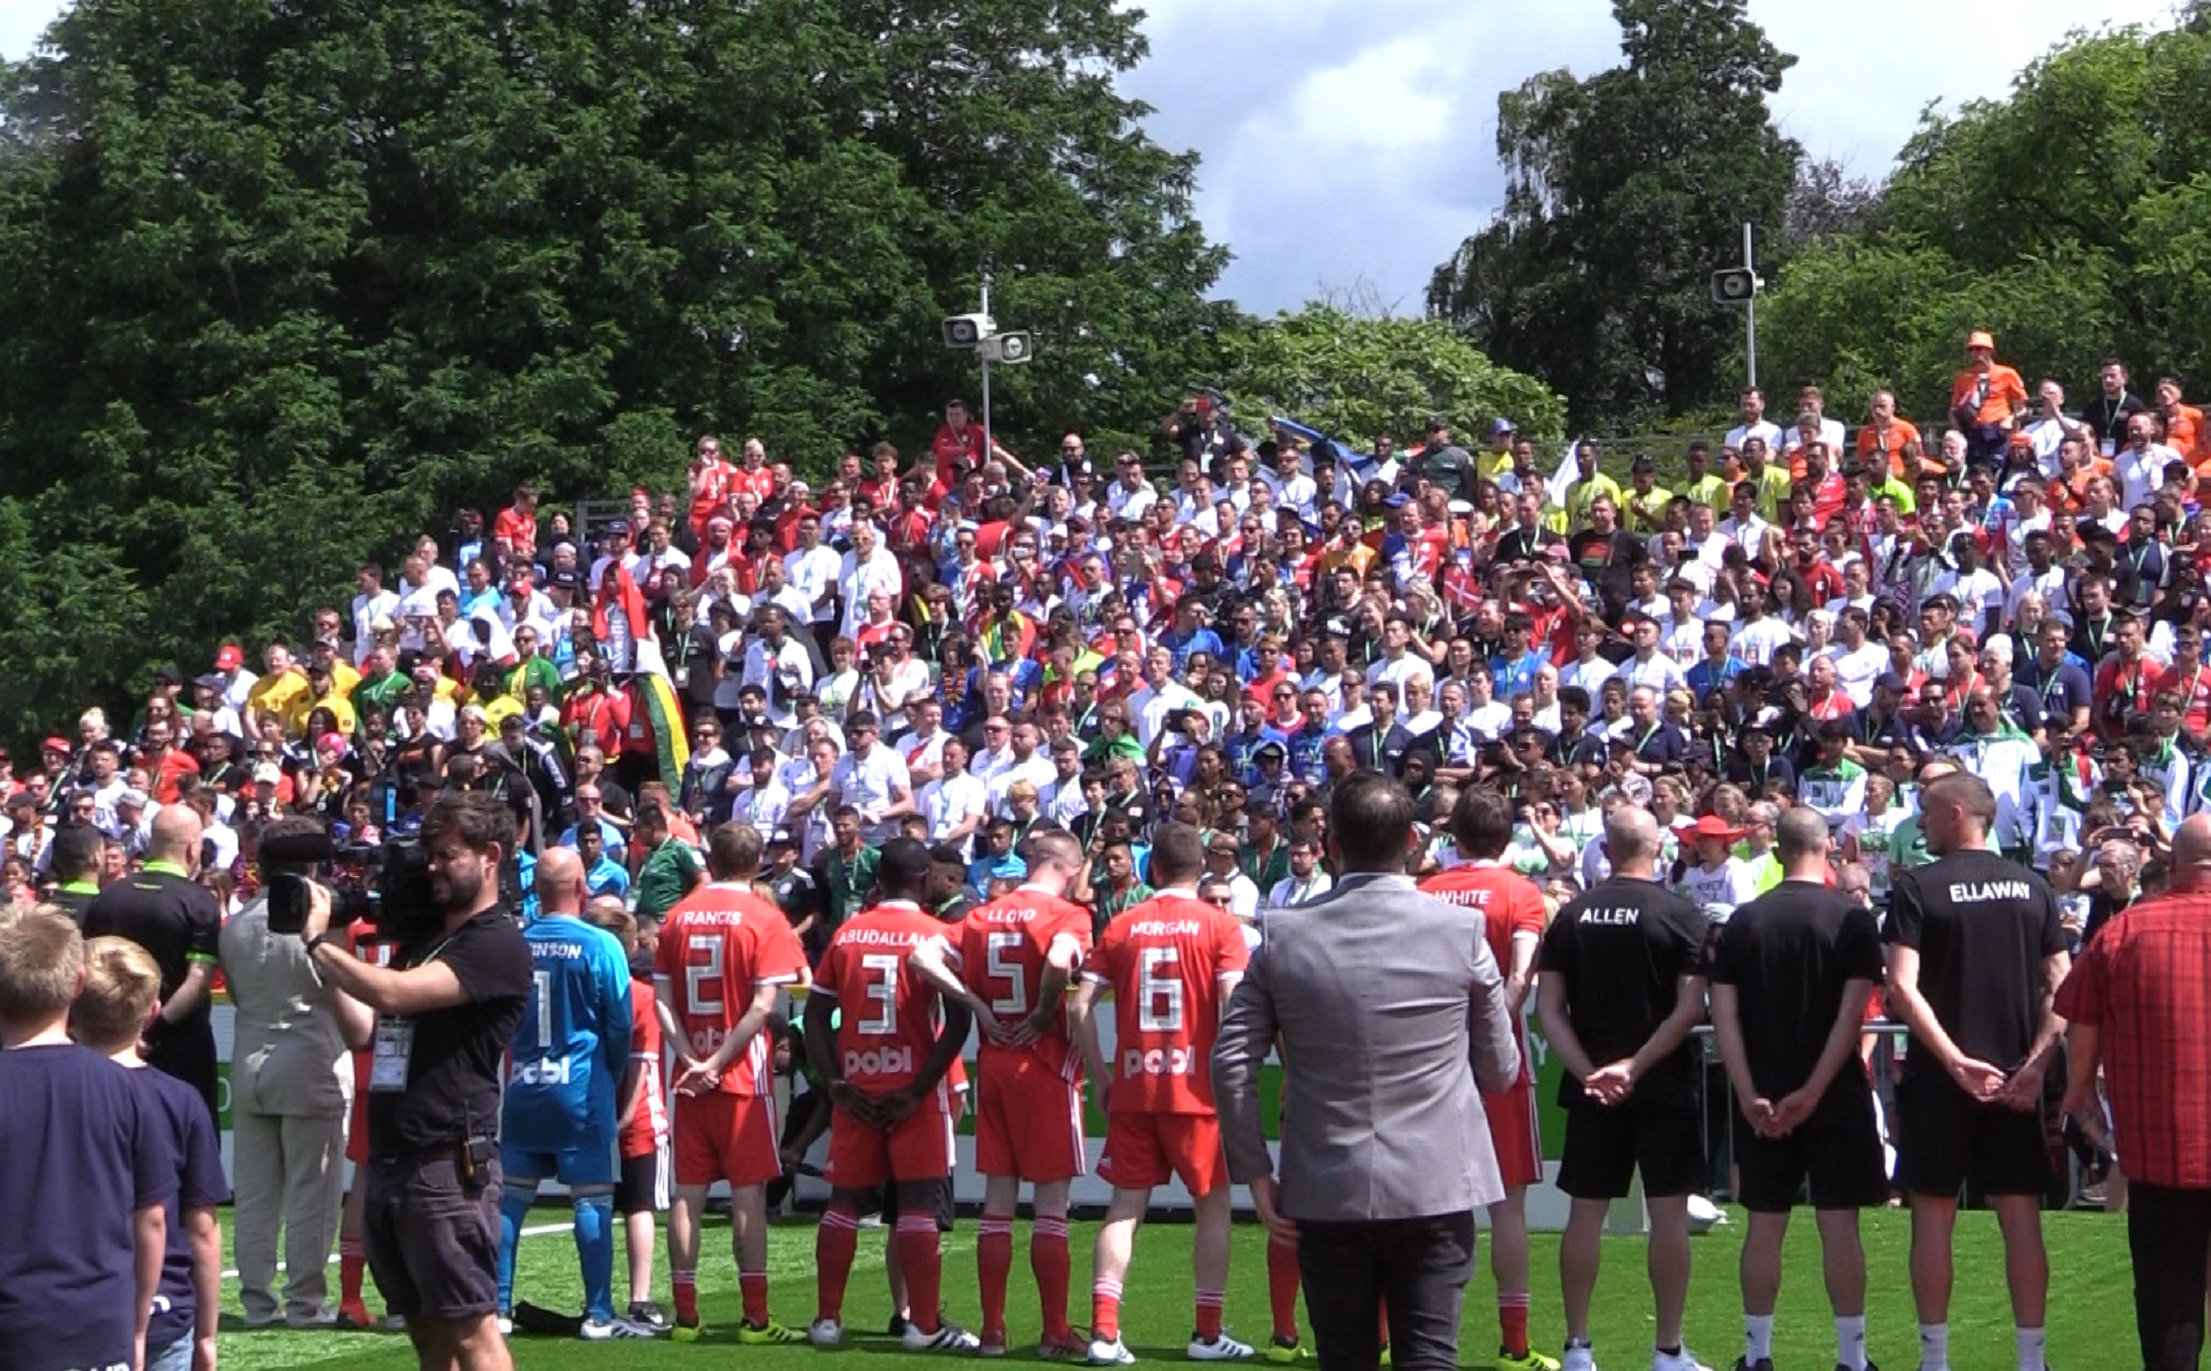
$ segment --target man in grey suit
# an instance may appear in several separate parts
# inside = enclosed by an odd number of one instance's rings
[[[283,1321],[294,1328],[334,1324],[336,1313],[327,1304],[325,1275],[342,1201],[345,1134],[353,1087],[352,1065],[333,1005],[342,992],[322,984],[300,937],[271,934],[266,897],[249,905],[221,929],[218,954],[236,1014],[231,1074],[236,1255],[241,1277],[241,1300],[249,1328]],[[306,819],[283,819],[271,824],[263,839],[321,828]],[[274,1287],[281,1224],[287,1277],[281,1307]]]
[[[1213,1050],[1212,1071],[1231,1179],[1250,1186],[1261,1217],[1278,1236],[1295,1240],[1322,1371],[1373,1371],[1380,1359],[1377,1307],[1387,1308],[1396,1365],[1411,1371],[1445,1371],[1456,1366],[1461,1306],[1475,1255],[1475,1210],[1505,1197],[1477,1088],[1501,1092],[1513,1083],[1520,1063],[1503,980],[1486,942],[1483,912],[1421,894],[1404,871],[1418,843],[1411,798],[1398,781],[1363,771],[1337,781],[1330,798],[1329,847],[1343,873],[1331,893],[1308,905],[1266,912],[1250,968],[1232,997]],[[1262,1135],[1258,1068],[1279,1036],[1285,1059],[1280,1179]]]

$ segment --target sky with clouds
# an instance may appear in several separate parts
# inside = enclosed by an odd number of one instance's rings
[[[1202,154],[1197,209],[1210,234],[1236,254],[1218,292],[1265,313],[1365,279],[1386,303],[1417,312],[1431,270],[1490,218],[1502,195],[1502,174],[1495,157],[1495,96],[1536,72],[1564,66],[1584,76],[1618,62],[1618,32],[1604,0],[1142,0],[1153,56],[1124,80],[1124,90],[1154,107],[1149,130],[1164,145]],[[2019,69],[2077,27],[2167,20],[2174,0],[2015,0],[2000,6],[1918,0],[1751,0],[1750,13],[1780,48],[1799,57],[1774,105],[1782,126],[1814,155],[1836,158],[1855,176],[1881,177],[1927,106],[2003,95]],[[0,56],[22,58],[61,7],[57,0],[0,0]]]

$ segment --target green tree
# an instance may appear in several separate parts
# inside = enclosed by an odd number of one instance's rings
[[[1564,434],[1565,405],[1543,383],[1493,362],[1440,319],[1357,317],[1323,306],[1310,307],[1258,322],[1224,337],[1224,390],[1244,424],[1257,427],[1268,415],[1288,416],[1363,447],[1374,434],[1391,433],[1411,439],[1432,414],[1447,418],[1461,437],[1483,431],[1495,417],[1507,416],[1531,436],[1547,442]]]
[[[519,6],[470,0],[276,6],[247,0],[78,0],[31,61],[0,71],[0,587],[16,590],[0,730],[139,687],[143,661],[199,662],[220,636],[299,630],[303,607],[343,594],[357,557],[391,552],[459,503],[493,503],[525,475],[571,497],[678,479],[694,432],[756,435],[803,469],[878,437],[923,444],[946,395],[973,393],[972,360],[940,346],[938,320],[972,308],[980,269],[995,268],[999,318],[1038,334],[1038,361],[1004,371],[995,415],[1011,446],[1037,448],[1062,424],[1104,435],[1143,435],[1210,363],[1225,312],[1202,298],[1226,261],[1190,216],[1196,159],[1156,147],[1112,79],[1145,56],[1136,16],[1098,0],[762,0],[746,5]]]
[[[1775,249],[1802,149],[1775,129],[1767,103],[1796,59],[1779,51],[1747,16],[1746,0],[1683,5],[1670,0],[1615,0],[1624,64],[1580,81],[1564,70],[1543,73],[1498,98],[1498,152],[1508,174],[1504,207],[1495,222],[1467,240],[1433,275],[1427,304],[1500,362],[1533,374],[1569,396],[1576,428],[1618,426],[1657,412],[1676,415],[1710,402],[1730,387],[1739,321],[1709,300],[1710,272],[1740,260],[1740,224],[1753,223],[1767,255]]]
[[[1761,364],[1777,377],[1822,380],[1839,393],[1834,408],[1851,414],[1874,385],[1892,386],[1905,413],[1940,419],[1968,330],[1990,328],[2004,357],[2031,379],[2055,375],[2080,399],[2105,354],[2124,355],[2140,381],[2161,372],[2202,377],[2211,365],[2211,184],[2198,169],[2211,163],[2211,33],[2188,26],[2161,32],[2132,28],[2071,37],[2022,71],[2010,96],[1924,118],[1865,221],[1790,260],[1760,308]]]

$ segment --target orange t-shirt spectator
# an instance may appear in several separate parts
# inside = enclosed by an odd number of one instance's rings
[[[2015,415],[2027,409],[2028,395],[2019,373],[2009,366],[1995,361],[1992,335],[1978,331],[1969,336],[1967,349],[1973,363],[1957,374],[1953,387],[1951,406],[1953,413],[1961,415],[1970,411],[1974,423],[1984,426],[2008,426]]]
[[[1914,424],[1894,414],[1894,397],[1880,391],[1875,397],[1872,419],[1858,429],[1854,442],[1855,452],[1870,476],[1874,458],[1884,459],[1890,475],[1896,479],[1908,482],[1915,480],[1918,474],[1914,464],[1905,457],[1907,447],[1923,450],[1922,436]]]

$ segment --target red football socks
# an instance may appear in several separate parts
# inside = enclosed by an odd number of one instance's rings
[[[983,1334],[1003,1339],[1006,1330],[1005,1313],[1013,1254],[1012,1217],[985,1215],[979,1222],[977,1230],[977,1257]],[[1049,1320],[1049,1306],[1045,1314]]]
[[[1096,1279],[1093,1284],[1092,1336],[1094,1340],[1113,1341],[1119,1337],[1119,1312],[1123,1289],[1122,1282]]]
[[[910,1319],[923,1333],[934,1334],[939,1330],[941,1301],[941,1247],[934,1211],[926,1214],[900,1215],[893,1240],[897,1243],[909,1293]]]
[[[1045,1337],[1064,1342],[1073,1338],[1068,1312],[1071,1275],[1071,1261],[1066,1218],[1038,1217],[1033,1224],[1030,1251],[1032,1270],[1038,1285]]]
[[[1202,1340],[1209,1342],[1217,1340],[1221,1336],[1225,1295],[1224,1291],[1199,1289],[1195,1296],[1195,1320],[1196,1332]]]
[[[852,1209],[833,1206],[825,1212],[817,1228],[817,1274],[818,1278],[817,1319],[841,1322],[841,1307],[856,1249],[858,1236],[858,1214]]]
[[[1300,1273],[1295,1246],[1270,1239],[1266,1248],[1272,1335],[1277,1340],[1294,1341],[1297,1337],[1297,1312],[1300,1289]]]
[[[1525,1357],[1529,1350],[1527,1334],[1531,1296],[1527,1292],[1511,1293],[1500,1292],[1498,1302],[1502,1349],[1515,1357]]]

